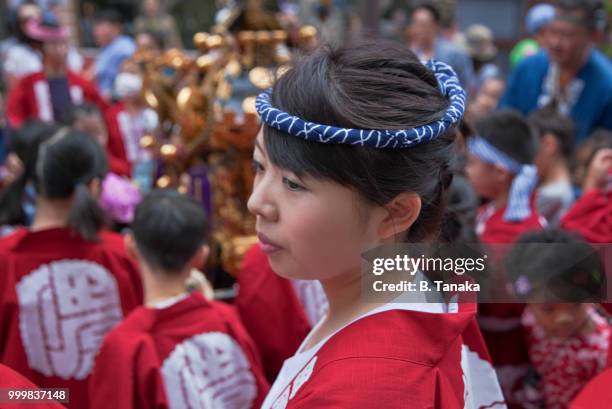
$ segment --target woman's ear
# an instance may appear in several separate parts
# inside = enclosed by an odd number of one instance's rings
[[[388,203],[385,207],[387,214],[380,225],[379,230],[379,236],[384,240],[389,239],[400,233],[407,231],[415,221],[420,213],[421,207],[421,199],[419,195],[415,193],[403,192],[398,195]]]
[[[207,245],[202,245],[196,252],[192,257],[190,261],[190,265],[191,267],[199,270],[203,270],[208,258],[210,251],[210,247]]]

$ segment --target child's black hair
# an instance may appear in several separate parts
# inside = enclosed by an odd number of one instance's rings
[[[23,167],[23,173],[9,185],[0,192],[0,225],[5,225],[20,226],[27,225],[27,217],[23,208],[24,192],[27,185],[34,178],[39,145],[51,136],[58,128],[55,126],[36,120],[28,120],[22,127],[12,133],[11,137],[12,143],[12,150],[22,163]]]
[[[552,106],[548,106],[531,113],[528,118],[528,121],[537,132],[540,139],[547,134],[552,134],[558,142],[560,152],[563,157],[567,160],[571,159],[574,145],[574,141],[575,127],[573,121],[569,118],[560,114]]]
[[[72,104],[67,107],[64,111],[62,115],[61,120],[62,124],[69,126],[73,126],[78,121],[81,116],[86,115],[95,115],[103,117],[101,112],[99,108],[95,105],[90,103],[84,103],[76,105]]]
[[[351,128],[374,129],[403,129],[419,126],[441,119],[450,103],[441,93],[434,74],[425,67],[412,52],[402,45],[388,41],[360,40],[336,49],[324,47],[298,62],[276,82],[271,100],[275,107],[312,122]],[[402,192],[414,192],[420,195],[422,203],[421,213],[408,232],[406,240],[413,242],[438,237],[445,206],[445,193],[453,177],[449,164],[454,152],[454,129],[432,141],[406,149],[381,149],[355,146],[323,144],[290,136],[264,125],[263,129],[265,145],[272,162],[277,166],[295,173],[333,181],[353,189],[367,202],[383,206]]]
[[[35,184],[38,194],[50,199],[61,199],[72,198],[72,204],[67,224],[85,240],[93,241],[97,239],[98,232],[106,225],[106,215],[90,192],[88,185],[95,179],[100,179],[100,184],[107,171],[107,162],[105,152],[94,140],[84,133],[66,127],[60,129],[40,146],[36,163]]]
[[[520,113],[513,110],[506,109],[493,112],[479,119],[474,125],[475,133],[509,156],[520,164],[532,164],[536,156],[539,145],[537,137],[534,131]]]
[[[606,287],[605,271],[602,262],[595,249],[577,234],[557,228],[549,228],[523,234],[515,243],[506,256],[505,263],[509,280],[519,292],[519,299],[529,302],[535,298],[538,302],[602,302]],[[543,299],[537,299],[543,290],[549,294]]]
[[[201,203],[188,196],[169,189],[154,191],[147,195],[136,209],[132,227],[133,234],[138,250],[147,263],[152,267],[162,271],[172,273],[179,272],[185,268],[198,249],[206,242],[209,231],[207,217]]]

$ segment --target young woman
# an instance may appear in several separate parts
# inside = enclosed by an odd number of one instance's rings
[[[100,344],[105,334],[129,312],[142,303],[142,289],[137,268],[125,252],[121,236],[103,231],[104,215],[95,198],[100,190],[100,182],[106,172],[106,159],[103,149],[88,135],[66,128],[61,128],[52,134],[39,148],[33,179],[37,194],[34,220],[29,229],[20,228],[0,240],[0,362],[16,370],[42,388],[70,388],[70,408],[88,408],[87,382]]]
[[[267,254],[273,271],[286,278],[320,280],[329,302],[329,313],[311,332],[293,357],[286,360],[262,408],[314,408],[323,407],[364,408],[453,408],[506,407],[485,350],[474,347],[474,341],[481,341],[474,323],[474,309],[441,303],[394,303],[392,295],[384,305],[365,302],[361,297],[361,252],[383,244],[434,240],[438,236],[445,207],[445,193],[451,181],[449,162],[453,153],[454,128],[464,113],[465,96],[451,67],[431,61],[425,65],[403,46],[385,42],[360,42],[334,50],[322,48],[283,75],[271,91],[261,94],[256,106],[264,124],[256,142],[253,164],[257,174],[248,207],[257,217],[256,226],[262,250]]]

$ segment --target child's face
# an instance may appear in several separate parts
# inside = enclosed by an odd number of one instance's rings
[[[467,157],[468,159],[465,170],[471,184],[478,195],[487,199],[496,199],[507,183],[507,177],[503,174],[508,173],[493,165],[483,161],[468,151]]]
[[[361,265],[361,251],[380,242],[378,226],[381,218],[380,208],[361,203],[357,193],[334,182],[315,179],[307,176],[301,180],[291,172],[274,166],[267,156],[262,132],[259,133],[253,155],[255,172],[253,192],[248,201],[248,208],[256,217],[256,230],[273,270],[280,275],[289,278],[328,280],[358,271]],[[264,245],[270,241],[274,245]]]
[[[581,303],[567,303],[563,304],[529,304],[529,307],[533,313],[538,324],[542,326],[548,336],[559,338],[568,338],[576,335],[584,326],[588,317],[587,313],[589,304]]]

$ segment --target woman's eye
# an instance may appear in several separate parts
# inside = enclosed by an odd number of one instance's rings
[[[283,177],[283,182],[288,189],[292,191],[300,191],[305,190],[305,188],[299,184],[294,182],[289,179],[285,177]]]
[[[257,161],[253,159],[252,162],[252,168],[254,172],[254,173],[258,173],[264,170],[263,166]]]

